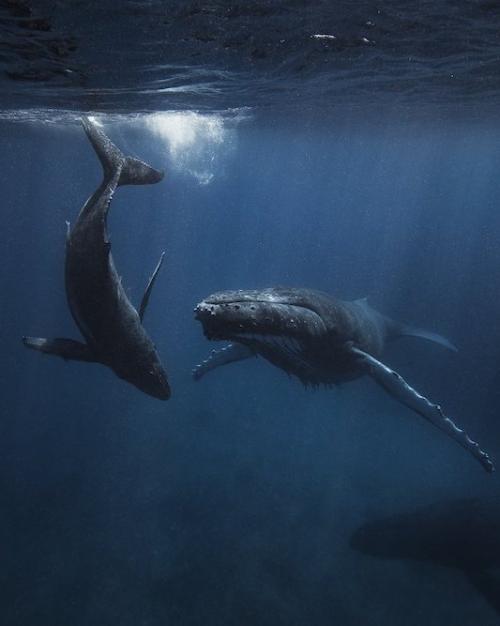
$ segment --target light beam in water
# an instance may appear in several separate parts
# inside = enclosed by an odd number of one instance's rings
[[[222,116],[218,115],[203,115],[193,112],[161,112],[144,116],[144,123],[149,130],[165,142],[173,166],[180,171],[184,171],[195,177],[199,184],[206,185],[212,181],[218,168],[220,159],[234,143],[234,129],[230,129]]]

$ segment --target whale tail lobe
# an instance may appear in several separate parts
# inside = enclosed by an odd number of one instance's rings
[[[437,333],[429,331],[406,324],[398,324],[396,336],[408,336],[420,338],[440,345],[449,350],[456,352],[458,351],[457,347],[450,341],[448,339]]]
[[[164,173],[153,168],[141,160],[131,157],[125,156],[113,143],[96,123],[87,117],[82,117],[82,124],[87,135],[102,165],[104,173],[105,180],[112,178],[118,168],[122,168],[118,182],[118,185],[134,185],[153,184],[162,180]]]
[[[370,307],[365,297],[354,302],[355,306],[362,307],[366,315],[370,315],[377,325],[384,329],[385,337],[390,340],[408,336],[423,339],[433,343],[438,344],[447,349],[456,352],[458,351],[457,347],[448,339],[437,333],[407,324],[398,322],[382,314]]]

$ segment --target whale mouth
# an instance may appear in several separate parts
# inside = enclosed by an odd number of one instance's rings
[[[195,309],[195,319],[201,322],[204,334],[209,340],[225,340],[242,341],[286,334],[284,327],[287,321],[293,326],[295,317],[286,317],[286,312],[281,311],[283,305],[275,305],[271,308],[267,304],[255,301],[249,302],[225,302],[217,303],[205,300],[199,303]]]
[[[194,311],[196,319],[201,322],[205,337],[212,341],[228,341],[246,346],[253,352],[262,356],[287,372],[296,374],[303,382],[316,379],[315,367],[310,354],[318,347],[316,340],[323,336],[325,327],[321,317],[309,308],[284,301],[278,302],[274,299],[255,298],[246,293],[241,297],[234,297],[232,292],[213,295],[198,304]]]

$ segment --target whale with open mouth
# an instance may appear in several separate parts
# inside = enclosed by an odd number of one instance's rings
[[[306,386],[333,385],[368,375],[395,398],[446,433],[471,453],[489,473],[494,470],[494,465],[489,455],[445,414],[439,405],[434,404],[414,389],[396,372],[379,360],[387,341],[405,335],[419,337],[439,344],[451,350],[457,350],[448,340],[435,333],[397,323],[379,313],[367,304],[366,299],[349,302],[339,300],[319,291],[296,288],[268,288],[263,290],[243,290],[219,292],[206,298],[195,307],[195,318],[201,322],[205,336],[211,340],[225,340],[231,342],[220,350],[214,350],[210,356],[193,370],[194,379],[198,379],[217,367],[254,356],[260,356],[299,380]]]

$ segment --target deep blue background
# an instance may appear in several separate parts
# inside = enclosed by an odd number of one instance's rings
[[[179,165],[161,140],[138,122],[106,127],[121,148],[167,170],[166,180],[155,187],[119,188],[111,206],[110,229],[115,262],[136,304],[161,251],[166,250],[165,264],[154,291],[145,322],[168,368],[174,396],[167,404],[152,400],[98,365],[67,363],[22,349],[21,335],[79,337],[65,303],[63,276],[65,220],[74,221],[80,206],[100,181],[100,166],[79,126],[2,124],[2,228],[0,232],[1,339],[0,508],[2,623],[10,625],[283,625],[497,624],[500,617],[459,571],[428,562],[375,559],[351,550],[348,538],[362,523],[432,502],[474,496],[489,497],[498,493],[498,477],[488,476],[466,452],[363,379],[336,390],[307,391],[262,360],[236,364],[193,383],[189,369],[211,350],[191,312],[196,302],[219,289],[284,285],[320,288],[346,300],[368,296],[372,305],[389,316],[443,333],[461,348],[457,355],[411,338],[389,347],[386,360],[421,391],[437,401],[499,460],[500,254],[500,131],[492,125],[364,120],[356,118],[324,124],[277,125],[248,121],[233,129],[203,164],[215,177],[205,186]]]

